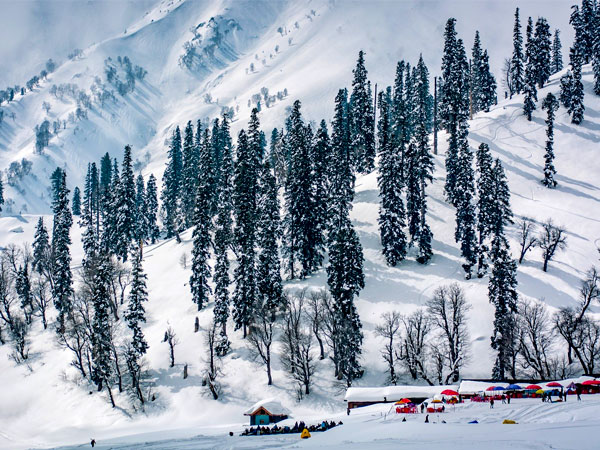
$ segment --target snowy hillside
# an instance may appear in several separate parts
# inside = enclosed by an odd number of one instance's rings
[[[365,49],[369,79],[381,88],[392,83],[396,61],[403,59],[416,62],[421,52],[433,76],[439,74],[445,19],[456,16],[458,33],[470,48],[475,30],[479,29],[497,79],[501,78],[502,60],[510,55],[514,6],[521,6],[522,17],[543,15],[562,32],[564,61],[574,33],[568,23],[570,2],[454,1],[401,2],[287,1],[260,2],[223,0],[208,2],[168,0],[153,5],[123,32],[83,49],[82,56],[62,62],[37,88],[5,106],[5,120],[0,126],[0,170],[25,158],[33,163],[30,173],[5,186],[4,196],[14,204],[4,205],[0,220],[0,247],[32,241],[40,214],[51,229],[49,176],[57,166],[65,168],[70,189],[82,185],[87,165],[107,152],[121,159],[123,146],[132,144],[136,172],[161,178],[166,163],[167,140],[175,126],[194,120],[217,117],[225,106],[235,111],[231,134],[248,125],[250,99],[265,86],[272,95],[287,90],[288,94],[260,112],[261,129],[268,135],[273,127],[281,127],[293,100],[300,98],[307,121],[332,120],[336,90],[349,84],[359,48]],[[298,417],[346,419],[342,391],[335,384],[330,360],[318,361],[312,394],[299,403],[281,361],[273,360],[273,386],[268,386],[264,367],[253,360],[240,332],[231,332],[232,350],[224,359],[223,394],[218,403],[208,397],[202,383],[205,355],[204,332],[194,333],[194,321],[197,316],[203,332],[212,320],[212,302],[200,313],[192,302],[189,286],[190,266],[182,267],[182,254],[190,261],[192,232],[187,230],[180,245],[173,238],[145,248],[143,265],[148,277],[147,322],[143,328],[149,344],[147,359],[156,399],[143,414],[130,408],[125,394],[116,397],[118,408],[112,410],[104,393],[83,382],[70,364],[73,355],[57,345],[54,332],[35,321],[31,334],[31,357],[28,364],[15,365],[9,345],[0,346],[0,448],[49,447],[136,434],[127,442],[188,438],[197,434],[222,435],[246,422],[243,411],[258,399],[275,396]],[[485,142],[506,169],[515,219],[529,217],[539,224],[550,218],[567,229],[567,251],[559,252],[544,273],[540,249],[533,250],[518,268],[519,295],[526,299],[542,299],[553,309],[577,304],[580,284],[590,266],[598,262],[600,242],[600,98],[592,92],[592,67],[586,64],[583,75],[585,91],[585,121],[575,126],[563,106],[558,111],[555,126],[555,150],[558,187],[552,191],[542,186],[546,134],[545,113],[539,106],[529,123],[522,113],[523,95],[506,100],[500,87],[498,105],[470,120],[469,141],[473,149]],[[466,377],[489,377],[494,357],[490,344],[494,310],[488,299],[488,277],[465,281],[459,245],[454,240],[455,210],[444,198],[446,135],[440,132],[433,182],[428,188],[428,218],[433,234],[433,259],[423,267],[411,258],[391,269],[382,255],[378,224],[379,201],[376,172],[358,178],[351,217],[365,252],[365,286],[356,302],[365,334],[362,362],[366,372],[356,385],[375,386],[385,384],[386,368],[380,354],[382,339],[374,334],[382,313],[395,310],[406,315],[424,304],[438,286],[458,282],[472,307],[468,320],[472,356],[461,374]],[[365,442],[382,438],[382,448],[395,444],[390,425],[403,425],[381,419],[382,408],[373,406],[350,418],[346,428],[327,432],[327,441],[301,443],[339,448],[348,439],[358,448]],[[539,448],[562,440],[560,429],[582,421],[586,433],[599,425],[585,419],[599,412],[596,400],[583,412],[571,404],[551,417],[536,404],[525,404],[513,414],[518,421],[549,424],[549,435],[536,430]],[[135,81],[135,89],[102,104],[94,94],[106,87],[105,68],[113,65],[123,80],[123,65],[116,60],[124,55],[148,73]],[[472,449],[478,447],[492,433],[506,433],[491,423],[505,417],[467,406],[452,421],[464,423],[467,418],[486,417],[489,423],[473,434]],[[67,122],[40,155],[35,153],[34,128],[45,120]],[[304,281],[285,282],[288,288],[323,288],[328,284],[325,268]],[[71,231],[74,273],[79,269],[83,253],[80,228],[76,223]],[[169,349],[162,336],[170,325],[181,341],[175,348],[175,367],[169,369]],[[169,448],[212,448],[230,445],[220,436],[201,445],[169,443]],[[91,107],[84,107],[87,118],[70,120],[78,106],[79,90],[91,97]],[[537,95],[542,100],[549,91],[558,96],[560,72]],[[52,85],[76,84],[75,94],[54,95]],[[518,257],[517,226],[507,228],[514,257]],[[414,444],[427,429],[415,424],[407,439]],[[521,442],[511,430],[504,443]],[[289,444],[273,440],[267,444],[275,448]],[[129,443],[117,439],[115,448],[125,448]],[[451,435],[472,434],[460,427]],[[189,378],[182,378],[184,364],[188,366]],[[186,48],[195,50],[182,63]],[[434,446],[448,439],[440,434]],[[49,112],[43,111],[42,102],[50,104]],[[600,314],[597,303],[589,309]]]

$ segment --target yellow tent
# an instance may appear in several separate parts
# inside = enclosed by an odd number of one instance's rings
[[[513,420],[507,419],[506,419],[501,423],[506,424],[516,424],[518,423]]]
[[[307,428],[305,428],[302,432],[300,437],[302,438],[300,439],[306,439],[311,437],[311,436]]]

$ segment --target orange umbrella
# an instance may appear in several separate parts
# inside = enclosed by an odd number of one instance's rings
[[[412,400],[411,400],[407,398],[404,398],[395,403],[398,404],[407,404],[412,403]]]

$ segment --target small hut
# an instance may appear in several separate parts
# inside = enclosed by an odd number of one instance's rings
[[[256,403],[243,414],[250,417],[250,426],[260,425],[259,426],[272,424],[287,419],[290,412],[285,408],[275,399],[267,399]]]

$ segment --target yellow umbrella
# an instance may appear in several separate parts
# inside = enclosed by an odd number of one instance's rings
[[[437,399],[433,399],[431,403],[443,403],[442,400]]]
[[[541,394],[540,395],[544,393],[544,390],[542,389],[540,389],[534,392],[537,394]]]

